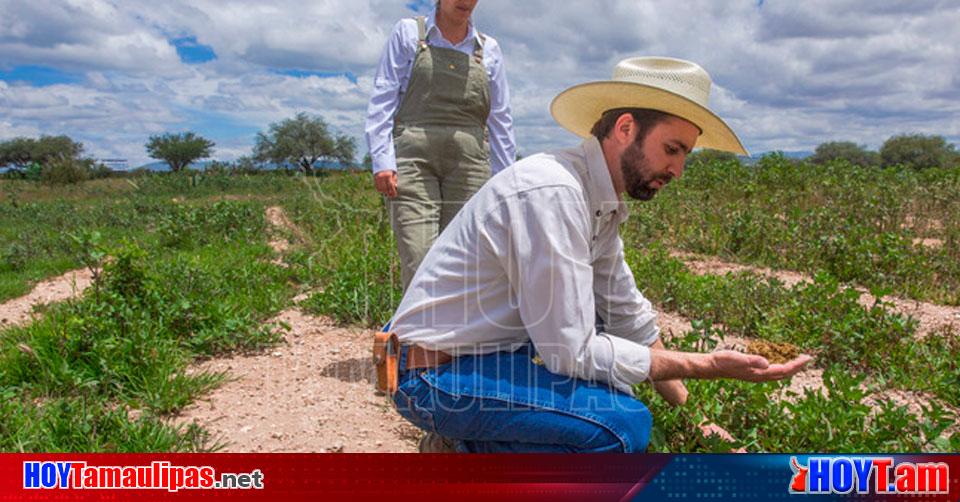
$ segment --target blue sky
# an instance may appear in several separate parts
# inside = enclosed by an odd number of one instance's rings
[[[577,140],[554,124],[547,109],[552,97],[571,84],[607,78],[616,60],[633,55],[665,55],[697,61],[710,72],[715,82],[710,105],[735,128],[751,151],[810,150],[823,141],[848,139],[875,149],[890,135],[908,132],[945,135],[953,143],[960,143],[960,2],[944,0],[885,2],[844,0],[768,1],[660,0],[597,0],[574,2],[480,0],[474,18],[480,29],[497,39],[503,49],[519,146],[523,154],[571,144]],[[160,4],[143,0],[0,0],[0,139],[64,133],[83,141],[91,156],[129,159],[131,166],[149,162],[143,146],[150,134],[191,130],[216,141],[215,157],[228,160],[249,153],[257,132],[301,111],[321,116],[336,129],[356,138],[361,156],[366,149],[362,135],[366,104],[380,53],[397,19],[430,10],[433,1],[346,0],[257,2],[252,0],[169,0]]]
[[[181,61],[186,64],[199,64],[209,62],[217,59],[216,54],[212,47],[205,45],[199,43],[194,35],[172,39],[171,43],[176,47],[178,55]]]
[[[68,72],[52,67],[32,65],[21,65],[5,68],[0,68],[0,79],[9,83],[16,84],[25,84],[37,87],[42,87],[57,84],[77,84],[83,80],[82,74]]]

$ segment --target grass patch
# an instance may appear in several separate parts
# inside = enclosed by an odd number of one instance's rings
[[[206,230],[203,237],[211,243],[185,251],[169,249],[158,255],[150,255],[135,243],[111,250],[87,249],[87,256],[101,257],[105,262],[101,276],[79,299],[52,306],[41,319],[25,327],[13,328],[0,334],[0,388],[13,395],[17,404],[6,407],[3,430],[18,436],[0,438],[0,443],[33,450],[56,450],[66,445],[72,451],[125,451],[198,448],[206,444],[202,432],[190,427],[177,429],[167,426],[160,417],[175,412],[220,383],[223,374],[186,373],[187,365],[195,359],[230,352],[254,351],[278,342],[275,326],[263,325],[263,320],[284,306],[290,297],[289,271],[268,262],[272,252],[255,234],[263,222],[232,226],[228,217],[219,234]],[[88,433],[102,436],[79,439],[74,431],[60,424],[69,413],[84,413]],[[141,419],[130,421],[120,409],[143,410]],[[210,215],[236,215],[233,210],[223,213],[214,209]]]

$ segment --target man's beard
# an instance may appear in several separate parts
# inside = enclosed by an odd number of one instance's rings
[[[621,171],[626,191],[634,199],[645,201],[650,200],[655,196],[659,189],[651,186],[654,181],[662,181],[661,186],[669,182],[672,177],[669,173],[657,176],[653,174],[653,170],[643,153],[639,142],[634,142],[624,152],[621,158]]]

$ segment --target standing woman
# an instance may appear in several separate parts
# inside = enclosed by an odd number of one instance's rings
[[[369,104],[365,132],[372,161],[376,189],[387,198],[392,227],[397,240],[404,291],[433,242],[463,205],[489,178],[513,162],[516,152],[509,102],[509,93],[500,47],[493,38],[477,31],[470,18],[478,0],[439,0],[429,16],[401,20],[395,26],[381,58]]]

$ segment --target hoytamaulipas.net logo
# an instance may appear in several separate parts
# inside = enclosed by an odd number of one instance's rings
[[[801,465],[795,457],[791,457],[790,464],[793,474],[789,489],[790,493],[803,494],[898,494],[947,494],[949,489],[949,465],[941,462],[918,463],[905,461],[897,463],[893,457],[809,457],[805,465]]]
[[[150,465],[126,466],[89,465],[81,461],[24,461],[23,466],[23,489],[149,489],[166,490],[170,492],[194,489],[229,490],[242,489],[264,489],[264,476],[260,469],[245,473],[218,473],[212,466],[178,466],[165,461],[154,461]]]

